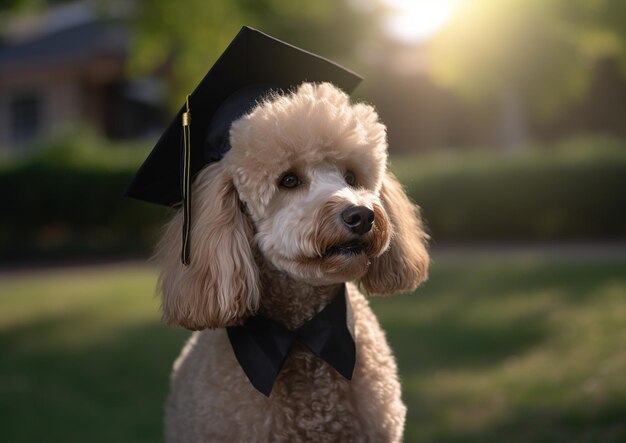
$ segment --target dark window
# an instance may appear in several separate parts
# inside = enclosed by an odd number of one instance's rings
[[[17,144],[21,144],[29,142],[39,134],[41,127],[41,99],[36,95],[31,94],[18,96],[13,98],[10,105],[11,107],[12,127],[13,141]]]

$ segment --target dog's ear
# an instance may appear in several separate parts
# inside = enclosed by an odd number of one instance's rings
[[[392,236],[389,248],[381,255],[372,259],[368,271],[360,281],[367,293],[384,295],[414,290],[419,284],[426,280],[428,274],[429,260],[426,244],[428,237],[423,229],[418,207],[410,201],[402,187],[393,174],[387,172],[383,180],[380,198],[390,220],[392,229]]]
[[[257,309],[260,296],[258,272],[251,245],[253,235],[251,222],[243,212],[231,178],[219,161],[207,167],[198,174],[194,184],[192,201],[190,243],[190,265],[184,266],[180,260],[182,216],[181,210],[168,225],[155,253],[155,260],[160,267],[159,290],[162,295],[163,318],[165,322],[194,330],[222,327],[238,323]]]

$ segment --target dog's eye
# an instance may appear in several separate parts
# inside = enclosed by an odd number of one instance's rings
[[[349,186],[354,186],[356,183],[356,178],[355,174],[351,171],[347,171],[344,176],[344,178],[346,182]]]
[[[297,175],[291,172],[287,173],[281,178],[279,183],[281,187],[288,188],[294,188],[298,186],[303,183],[301,181]]]

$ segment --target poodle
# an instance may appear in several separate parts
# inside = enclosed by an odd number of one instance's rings
[[[328,441],[397,442],[402,440],[406,408],[402,401],[396,364],[384,334],[364,295],[384,295],[413,290],[427,278],[429,258],[419,211],[387,168],[386,129],[372,106],[351,103],[348,96],[330,83],[304,83],[285,95],[272,94],[257,102],[252,110],[232,124],[230,131],[231,148],[220,161],[208,165],[194,178],[192,210],[194,217],[190,265],[181,265],[179,253],[182,212],[177,213],[166,227],[154,255],[160,270],[159,284],[164,322],[194,330],[173,367],[165,417],[165,433],[167,442],[269,442]],[[345,287],[346,324],[357,348],[352,375],[347,377],[298,341],[291,346],[268,397],[252,386],[232,350],[227,329],[258,314],[293,331],[319,313]]]

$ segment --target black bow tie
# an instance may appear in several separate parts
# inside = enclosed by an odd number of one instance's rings
[[[268,396],[294,342],[299,341],[317,356],[323,359],[348,380],[352,378],[355,362],[356,349],[354,340],[347,326],[346,319],[346,306],[345,285],[343,285],[341,291],[326,307],[310,320],[297,329],[292,331],[273,321],[259,315],[248,318],[243,325],[227,328],[228,337],[238,362],[254,387],[262,393]]]

